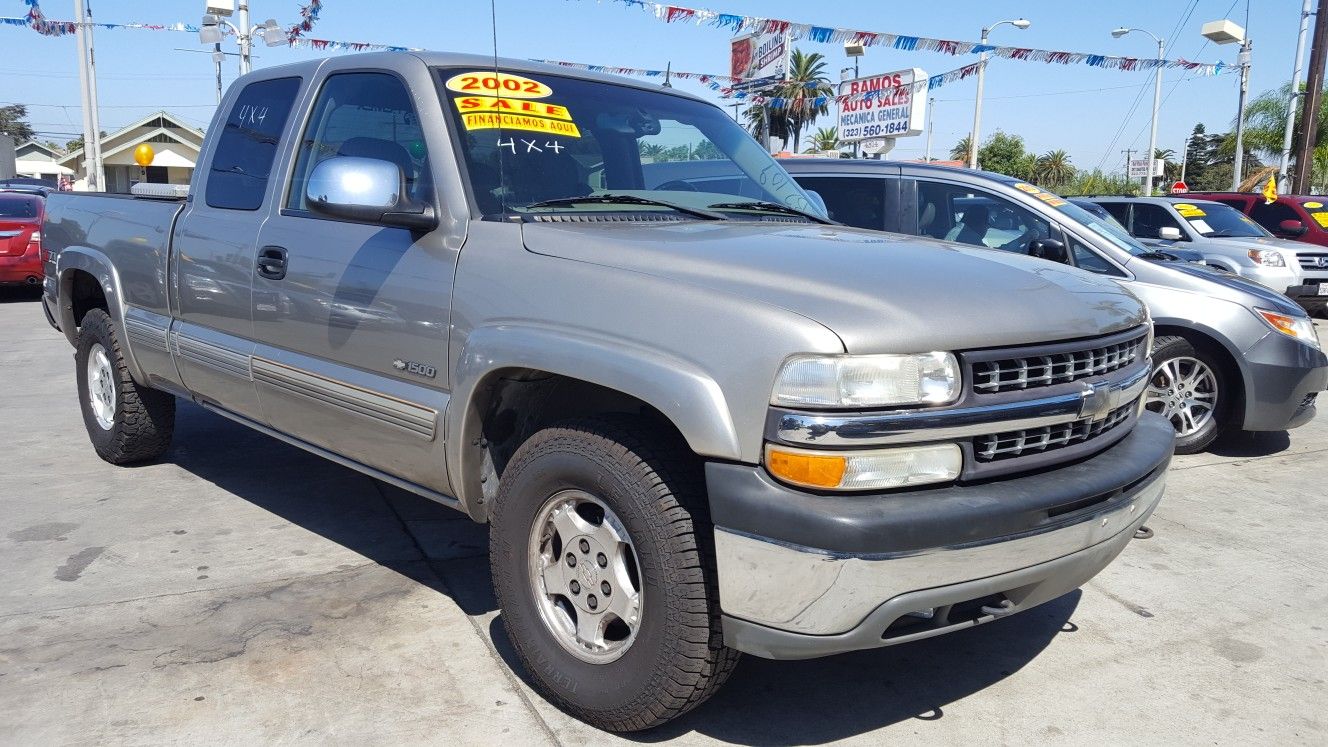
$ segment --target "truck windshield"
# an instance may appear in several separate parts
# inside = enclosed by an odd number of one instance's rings
[[[453,68],[437,70],[444,104],[459,136],[471,191],[484,217],[575,211],[669,212],[689,217],[768,218],[778,214],[786,221],[803,212],[820,218],[826,214],[740,126],[717,107],[672,93],[556,75]]]
[[[1227,205],[1214,202],[1195,202],[1191,203],[1177,203],[1173,205],[1179,215],[1185,218],[1196,232],[1205,237],[1269,237],[1273,235],[1239,211]]]

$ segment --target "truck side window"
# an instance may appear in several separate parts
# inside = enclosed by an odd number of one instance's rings
[[[1293,208],[1283,202],[1266,203],[1260,200],[1250,209],[1250,218],[1271,232],[1285,235],[1279,224],[1285,220],[1303,221]]]
[[[306,129],[299,143],[297,158],[285,204],[286,209],[306,210],[306,183],[315,166],[323,160],[337,156],[353,156],[387,161],[397,166],[404,174],[408,197],[416,200],[429,199],[430,181],[426,146],[421,126],[406,86],[396,76],[385,73],[344,73],[329,76],[319,93]]]
[[[282,132],[299,89],[301,78],[289,77],[254,82],[245,86],[228,113],[213,154],[205,188],[207,206],[216,208],[246,210],[256,210],[261,207],[270,173]]]
[[[1102,207],[1122,226],[1128,226],[1129,203],[1119,202],[1103,202],[1098,204]]]
[[[917,184],[918,194],[918,234],[966,244],[1027,254],[1029,245],[1033,240],[1050,238],[1051,226],[1049,222],[1011,201],[983,191],[955,185],[919,180]]]
[[[1133,223],[1130,231],[1134,237],[1145,239],[1160,239],[1160,229],[1164,227],[1172,227],[1180,231],[1183,240],[1188,240],[1186,231],[1182,227],[1179,221],[1170,214],[1164,207],[1155,204],[1141,202],[1133,204]]]
[[[878,177],[820,177],[807,176],[794,178],[805,189],[815,191],[824,199],[831,218],[851,226],[875,230],[883,230],[885,226],[885,179]]]

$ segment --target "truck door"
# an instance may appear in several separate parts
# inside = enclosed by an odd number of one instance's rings
[[[431,489],[448,492],[442,447],[442,417],[448,401],[447,351],[452,283],[458,251],[444,245],[443,231],[427,232],[323,217],[306,208],[306,182],[314,167],[325,159],[347,156],[387,161],[402,171],[406,188],[415,199],[438,206],[430,160],[429,138],[447,138],[441,127],[423,128],[406,83],[394,73],[355,71],[328,75],[317,93],[288,168],[280,206],[263,226],[258,239],[259,260],[253,267],[253,316],[257,348],[253,365],[256,387],[270,426],[299,439]]]
[[[196,186],[188,208],[178,221],[172,244],[171,284],[175,293],[176,319],[170,334],[171,349],[186,387],[197,397],[261,423],[263,416],[251,378],[250,361],[254,346],[251,313],[251,279],[269,179],[278,145],[302,81],[297,76],[251,82],[229,100],[224,119],[218,121],[219,132],[209,134],[210,147],[201,156],[197,166],[208,170],[193,181]]]

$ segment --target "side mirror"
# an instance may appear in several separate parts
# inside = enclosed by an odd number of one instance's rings
[[[1287,235],[1299,237],[1303,235],[1308,231],[1308,227],[1301,221],[1292,219],[1288,219],[1279,222],[1279,230]]]
[[[1063,264],[1069,264],[1069,255],[1066,246],[1062,241],[1054,239],[1037,239],[1030,242],[1028,249],[1029,256]]]
[[[438,221],[431,206],[415,203],[406,196],[405,175],[397,165],[388,161],[370,158],[347,156],[336,156],[317,163],[306,184],[306,198],[309,209],[315,213],[338,219],[377,223],[423,231],[437,228]]]
[[[1182,239],[1182,234],[1179,228],[1171,226],[1166,226],[1158,228],[1158,239],[1166,241],[1178,241]]]

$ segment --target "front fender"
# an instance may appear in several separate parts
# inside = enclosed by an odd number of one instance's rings
[[[445,418],[449,471],[458,497],[474,517],[479,502],[481,461],[477,451],[466,447],[480,435],[483,413],[475,404],[479,387],[492,372],[512,368],[533,369],[592,383],[632,396],[654,407],[672,422],[697,454],[718,459],[739,460],[741,447],[726,398],[719,384],[704,370],[690,361],[625,341],[581,331],[522,324],[504,324],[475,329],[468,337],[454,373],[453,390]]]

